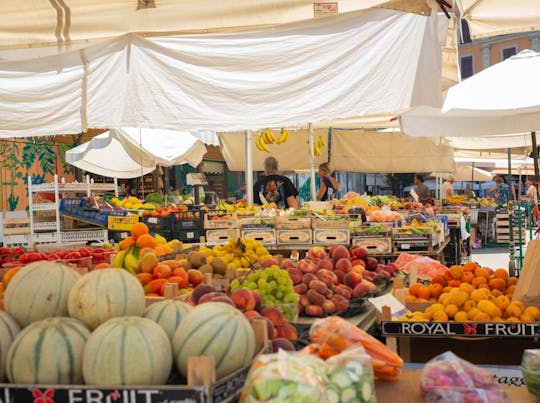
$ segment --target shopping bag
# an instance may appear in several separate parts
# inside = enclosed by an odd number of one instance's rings
[[[521,268],[519,279],[512,299],[521,301],[526,306],[532,305],[540,308],[540,239],[536,239],[528,242],[526,252],[522,269]]]

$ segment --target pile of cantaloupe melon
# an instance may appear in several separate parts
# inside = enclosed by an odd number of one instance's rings
[[[190,356],[214,355],[217,379],[248,365],[253,359],[255,344],[253,329],[241,312],[226,304],[211,302],[195,307],[177,300],[163,300],[145,308],[144,291],[139,281],[125,270],[117,269],[96,270],[82,276],[69,267],[62,264],[44,261],[27,265],[14,276],[5,292],[5,311],[0,311],[0,379],[19,384],[86,384],[99,386],[120,385],[158,385],[166,383],[175,364],[181,375],[187,376],[187,361]]]

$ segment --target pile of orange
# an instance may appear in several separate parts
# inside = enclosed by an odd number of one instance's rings
[[[447,320],[484,322],[488,321],[497,322],[533,322],[540,319],[540,310],[533,306],[525,307],[523,303],[512,299],[517,283],[517,278],[508,276],[508,272],[504,269],[497,269],[483,268],[472,262],[468,262],[462,266],[454,265],[442,276],[433,277],[431,284],[427,285],[416,283],[410,286],[409,293],[406,297],[406,302],[434,302],[423,312],[417,312],[403,316],[402,320],[449,321]]]
[[[149,234],[149,229],[146,224],[139,222],[132,226],[131,231],[131,235],[119,242],[120,250],[126,250],[133,246],[136,246],[140,248],[140,256],[144,255],[148,251],[153,251],[158,257],[173,252],[173,250],[169,244],[162,244],[158,245],[156,238]]]

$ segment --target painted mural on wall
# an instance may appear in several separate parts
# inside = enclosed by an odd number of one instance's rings
[[[0,200],[2,211],[24,210],[28,208],[28,176],[30,175],[34,184],[50,182],[54,181],[54,174],[65,178],[68,183],[74,180],[74,170],[72,165],[65,163],[65,152],[73,146],[66,144],[56,144],[48,140],[34,139],[17,140],[13,139],[0,140],[0,182],[2,186],[2,196]]]

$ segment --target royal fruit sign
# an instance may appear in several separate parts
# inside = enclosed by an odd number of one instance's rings
[[[385,336],[429,336],[442,336],[450,337],[457,336],[480,337],[540,337],[540,324],[536,323],[504,323],[498,322],[494,323],[454,322],[412,322],[388,321],[382,323],[382,334]]]

